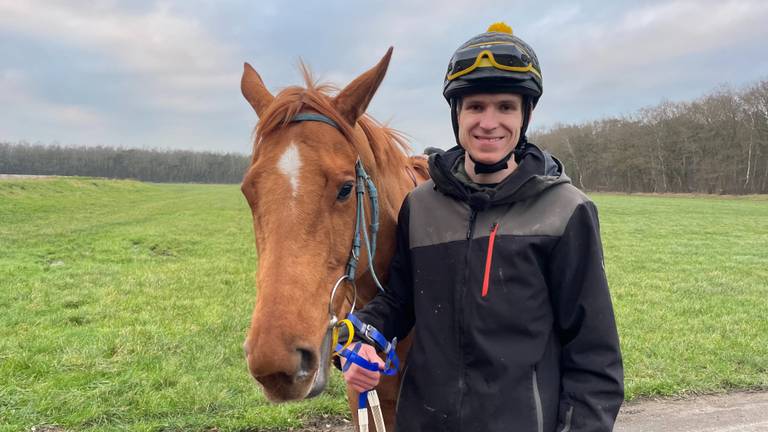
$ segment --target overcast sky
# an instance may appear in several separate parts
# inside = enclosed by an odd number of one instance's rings
[[[768,0],[712,1],[453,1],[378,0],[336,1],[149,1],[84,0],[80,1],[0,0],[0,141],[56,142],[67,145],[98,145],[149,148],[174,148],[250,154],[250,132],[258,119],[240,94],[239,84],[243,61],[251,62],[273,92],[302,81],[296,64],[301,57],[320,79],[342,86],[377,62],[390,46],[395,47],[388,74],[367,112],[409,135],[417,151],[428,145],[448,148],[454,144],[447,105],[441,95],[444,71],[455,48],[496,21],[504,20],[536,51],[541,62],[545,90],[531,126],[535,129],[562,123],[576,123],[625,114],[662,101],[691,100],[725,83],[736,88],[768,77]]]

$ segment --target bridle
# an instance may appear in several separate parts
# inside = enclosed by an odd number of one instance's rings
[[[387,353],[385,367],[381,372],[387,375],[395,375],[399,369],[399,362],[395,349],[397,342],[396,338],[390,343],[373,327],[360,321],[353,314],[357,299],[357,289],[355,280],[361,249],[364,242],[367,255],[369,271],[376,286],[381,293],[385,291],[377,277],[373,262],[379,225],[378,193],[374,183],[367,173],[359,156],[355,164],[356,210],[354,235],[345,273],[335,283],[330,295],[328,324],[321,348],[321,356],[327,354],[326,348],[347,359],[346,368],[353,363],[372,371],[379,371],[379,366],[357,355],[359,344],[352,350],[345,349],[352,340],[353,327],[358,328],[372,343],[376,344]],[[377,431],[385,432],[384,421],[379,400],[375,389],[358,394],[358,418],[360,431],[368,431],[368,417],[366,404],[370,404]],[[353,296],[350,313],[341,323],[333,308],[333,303],[336,292],[345,280],[352,286]],[[325,123],[341,131],[339,125],[327,116],[317,113],[300,113],[291,118],[291,122],[314,121]],[[339,331],[337,325],[346,325],[349,330],[348,341],[342,345],[338,343]],[[365,194],[367,190],[371,208],[371,222],[368,228],[365,227]]]
[[[368,260],[368,268],[375,284],[380,292],[385,292],[376,274],[373,264],[376,248],[377,235],[379,226],[379,216],[378,193],[374,183],[366,171],[360,158],[358,157],[355,164],[356,210],[354,236],[345,273],[336,281],[331,292],[329,307],[329,318],[328,331],[329,333],[339,320],[333,309],[333,301],[337,291],[345,280],[352,286],[353,292],[352,306],[350,312],[354,311],[357,298],[357,290],[355,279],[360,256],[361,247],[364,241]],[[325,123],[340,131],[342,130],[335,121],[322,114],[316,113],[300,112],[293,116],[291,122],[313,121]],[[367,189],[371,208],[371,222],[367,230],[365,226],[365,193]]]

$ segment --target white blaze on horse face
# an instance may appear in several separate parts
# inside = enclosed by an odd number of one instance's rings
[[[292,194],[294,198],[298,195],[299,177],[301,166],[301,160],[298,147],[294,142],[291,142],[284,153],[279,160],[278,167],[281,172],[288,177],[290,183],[292,188]]]

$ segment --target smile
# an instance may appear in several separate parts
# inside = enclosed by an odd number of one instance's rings
[[[495,142],[503,139],[505,137],[490,137],[476,136],[475,134],[474,138],[479,141],[488,142]]]

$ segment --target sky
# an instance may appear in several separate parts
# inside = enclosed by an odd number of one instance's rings
[[[255,67],[273,94],[290,85],[302,84],[298,61],[306,63],[318,79],[342,87],[378,62],[390,46],[395,47],[388,73],[368,109],[368,114],[408,135],[416,152],[427,146],[447,148],[454,146],[448,106],[441,94],[444,74],[453,51],[462,43],[485,30],[493,22],[504,21],[538,53],[544,81],[544,93],[532,119],[532,131],[624,115],[662,102],[693,100],[724,85],[737,89],[768,77],[768,0],[573,1],[417,0],[233,1],[0,0],[0,142],[26,141],[32,143],[251,153],[251,133],[258,119],[239,91],[244,61]]]

